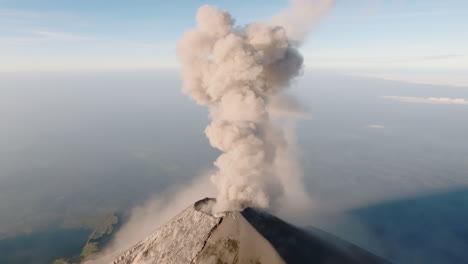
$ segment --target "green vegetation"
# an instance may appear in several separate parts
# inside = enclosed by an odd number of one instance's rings
[[[99,239],[107,235],[110,235],[113,231],[113,227],[119,222],[118,217],[112,214],[108,215],[106,215],[95,228],[93,232],[90,236],[90,240]]]
[[[69,262],[68,262],[63,258],[61,258],[56,260],[52,263],[55,264],[69,264]]]
[[[98,243],[96,242],[87,242],[87,243],[84,247],[81,253],[81,257],[85,260],[89,259],[93,254],[97,252],[99,248],[98,247]]]
[[[95,221],[96,225],[93,231],[89,236],[79,255],[70,256],[66,259],[62,258],[55,260],[53,264],[78,264],[90,259],[104,247],[113,235],[115,230],[119,227],[119,217],[113,214],[109,214],[98,218],[98,221]]]

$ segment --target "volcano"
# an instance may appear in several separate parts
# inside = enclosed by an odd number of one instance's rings
[[[319,230],[313,231],[307,231],[294,226],[266,212],[256,209],[248,208],[240,212],[226,212],[214,215],[211,214],[211,208],[216,201],[211,198],[206,198],[197,202],[177,215],[160,228],[116,258],[112,264],[193,264],[197,263],[222,264],[241,263],[258,264],[265,263],[269,264],[290,263],[341,264],[367,263],[371,264],[390,263],[385,260],[365,250]]]

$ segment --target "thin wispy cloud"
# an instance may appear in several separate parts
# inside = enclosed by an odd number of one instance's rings
[[[0,44],[7,45],[16,45],[35,44],[39,42],[52,40],[57,41],[72,41],[87,40],[91,40],[92,38],[85,36],[63,33],[48,31],[34,31],[33,34],[27,37],[0,37]]]
[[[78,35],[65,33],[48,31],[35,31],[34,34],[50,39],[61,40],[88,40],[91,38],[84,36]]]
[[[468,87],[468,76],[461,71],[443,72],[430,71],[410,72],[396,72],[386,71],[382,72],[370,71],[359,72],[356,71],[352,72],[348,72],[344,73],[344,75],[356,77],[361,77],[365,78],[378,79],[400,82],[420,84],[439,85],[458,87],[462,87],[464,88]]]
[[[40,18],[44,13],[26,10],[17,9],[5,8],[0,8],[0,16],[3,18],[14,18],[27,19]]]
[[[462,58],[468,56],[465,54],[432,54],[434,55],[412,56],[387,56],[365,57],[330,57],[316,56],[312,55],[307,57],[313,60],[327,61],[338,62],[350,62],[357,63],[355,62],[364,63],[390,63],[413,62],[430,61],[445,60]]]
[[[41,26],[46,26],[51,24],[58,23],[62,24],[67,22],[71,20],[78,21],[79,17],[69,13],[54,11],[35,11],[18,9],[4,8],[0,8],[0,25],[7,27],[11,29],[19,29],[22,31],[24,30],[23,26],[32,26],[36,27]]]
[[[412,12],[408,12],[392,13],[378,15],[381,17],[384,18],[412,18],[416,17],[433,16],[456,15],[454,14],[467,14],[467,10],[451,9],[449,10],[436,10],[426,11]]]
[[[0,44],[15,45],[24,44],[28,44],[38,40],[37,38],[30,38],[12,37],[0,37]]]
[[[81,18],[73,13],[57,10],[51,11],[53,10],[33,10],[27,9],[5,8],[0,8],[0,20],[5,21],[4,19],[9,19],[25,21],[38,23],[42,22],[55,21],[64,21],[62,22],[68,21],[71,19],[79,19]],[[0,0],[0,4],[2,1]]]
[[[464,105],[468,105],[468,101],[464,99],[455,98],[439,97],[413,97],[393,96],[381,96],[381,98],[391,100],[407,103],[412,103],[433,104],[445,104]]]
[[[385,127],[386,126],[376,124],[375,124],[368,125],[368,128],[375,129],[384,129]]]
[[[467,14],[467,11],[463,10],[456,9],[434,10],[419,11],[409,12],[397,12],[385,13],[378,4],[361,10],[361,12],[353,14],[343,15],[335,15],[334,18],[345,19],[359,19],[366,18],[372,16],[384,19],[394,19],[405,18],[426,17],[439,16],[454,15]]]

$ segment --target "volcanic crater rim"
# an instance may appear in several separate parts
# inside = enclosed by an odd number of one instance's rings
[[[229,214],[230,213],[239,212],[241,211],[229,211],[219,212],[213,213],[213,208],[216,203],[216,198],[207,197],[205,198],[200,200],[194,203],[194,210],[198,211],[216,218],[221,218]]]

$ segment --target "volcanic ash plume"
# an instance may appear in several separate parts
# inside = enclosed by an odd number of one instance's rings
[[[183,91],[198,103],[209,107],[212,122],[205,131],[211,145],[223,152],[214,164],[218,170],[210,177],[218,190],[217,202],[214,208],[214,212],[241,210],[247,207],[258,207],[265,208],[271,206],[283,192],[280,175],[275,167],[278,162],[279,152],[286,150],[286,140],[273,121],[271,112],[272,98],[289,85],[290,80],[299,74],[303,60],[293,44],[299,42],[290,40],[284,28],[260,23],[250,24],[244,27],[234,26],[234,21],[229,14],[210,6],[202,6],[198,11],[196,18],[198,27],[185,33],[179,44],[177,52],[183,67],[184,86]]]

